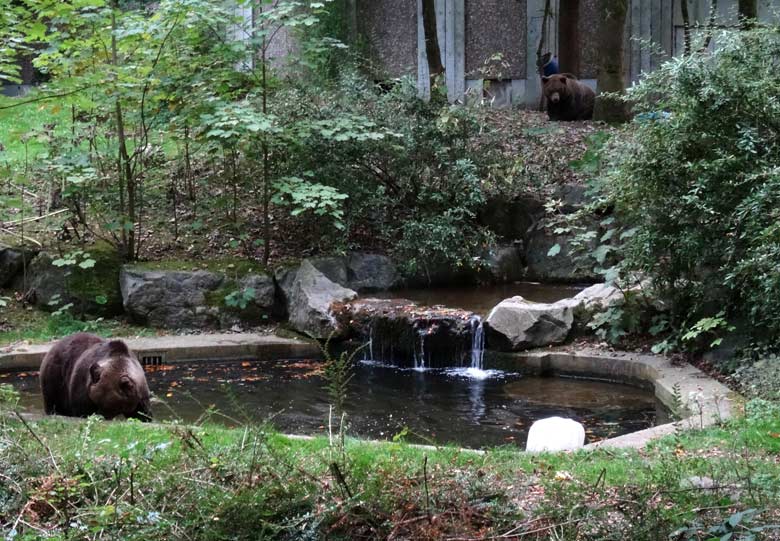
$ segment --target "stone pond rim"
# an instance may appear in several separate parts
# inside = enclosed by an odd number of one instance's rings
[[[684,411],[676,412],[684,419],[678,423],[662,425],[592,444],[585,447],[635,448],[642,447],[652,439],[674,433],[680,426],[696,428],[709,426],[730,417],[735,410],[739,396],[692,365],[675,365],[666,357],[625,352],[607,352],[596,349],[574,349],[565,347],[540,351],[513,352],[490,352],[485,362],[529,374],[600,378],[617,382],[635,383],[640,382],[653,386],[656,397],[673,411],[678,403]],[[315,343],[269,335],[235,334],[216,334],[127,339],[128,343],[140,358],[162,358],[165,363],[190,362],[198,360],[223,360],[256,359],[262,361],[319,357],[319,346]],[[39,345],[0,350],[0,372],[37,369],[50,345]]]

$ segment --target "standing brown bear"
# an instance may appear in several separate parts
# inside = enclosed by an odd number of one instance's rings
[[[106,340],[92,334],[78,333],[58,341],[43,359],[40,372],[40,380],[46,413],[80,417],[99,414],[108,419],[121,415],[146,421],[151,420],[150,394],[143,368],[125,343],[120,340]]]
[[[590,120],[593,116],[594,105],[596,96],[594,91],[571,74],[566,73],[542,77],[543,89],[549,120],[560,121]]]

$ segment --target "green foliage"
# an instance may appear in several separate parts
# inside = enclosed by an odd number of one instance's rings
[[[746,328],[756,341],[774,341],[780,334],[780,319],[776,307],[780,299],[780,241],[776,209],[780,200],[780,129],[775,121],[780,113],[780,79],[777,71],[766,67],[774,65],[780,49],[774,28],[746,32],[726,31],[718,34],[715,52],[669,60],[628,92],[638,115],[622,137],[613,139],[608,147],[607,168],[596,184],[604,206],[613,205],[619,223],[629,225],[612,235],[622,251],[624,271],[636,271],[651,279],[656,293],[670,306],[669,325],[684,342],[698,346],[713,345],[735,325]]]
[[[254,288],[250,287],[238,290],[235,290],[223,298],[226,306],[245,310],[256,297],[256,292]]]

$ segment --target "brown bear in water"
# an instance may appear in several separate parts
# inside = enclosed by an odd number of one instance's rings
[[[595,92],[571,74],[565,73],[542,78],[544,96],[546,101],[549,120],[560,121],[588,120],[592,119],[595,100]]]
[[[120,340],[109,341],[88,333],[78,333],[58,341],[44,357],[40,372],[40,380],[46,413],[80,417],[99,414],[108,419],[121,415],[146,421],[151,420],[150,395],[143,368],[124,342]]]

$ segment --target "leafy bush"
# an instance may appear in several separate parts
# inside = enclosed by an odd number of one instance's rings
[[[407,263],[406,270],[411,273],[423,272],[423,263],[469,267],[482,252],[490,236],[477,222],[477,211],[484,202],[483,184],[500,161],[501,157],[479,147],[486,129],[481,109],[449,105],[440,98],[427,103],[420,100],[412,80],[402,80],[389,90],[384,90],[347,71],[331,89],[291,88],[284,102],[289,109],[279,115],[305,115],[311,119],[312,133],[288,153],[286,174],[304,176],[347,196],[343,219],[344,231],[329,239],[322,239],[322,229],[310,228],[319,234],[323,249],[346,249],[371,243],[394,253]]]
[[[638,115],[623,137],[613,139],[609,152],[608,172],[601,179],[600,189],[614,208],[620,222],[632,228],[631,235],[623,238],[624,268],[644,273],[671,307],[670,322],[681,335],[690,329],[712,344],[712,330],[727,331],[732,324],[745,328],[755,340],[770,341],[780,335],[780,272],[780,224],[778,212],[780,195],[780,73],[776,68],[780,47],[775,28],[747,32],[725,31],[717,36],[718,47],[712,54],[699,54],[670,60],[628,93]],[[699,332],[714,320],[719,324],[705,333]]]

